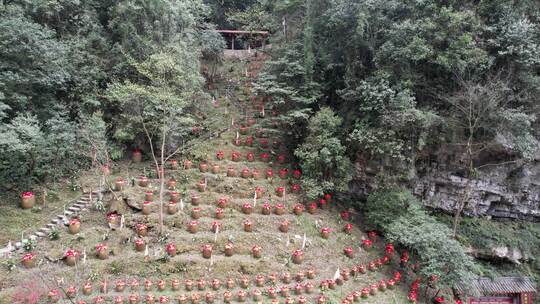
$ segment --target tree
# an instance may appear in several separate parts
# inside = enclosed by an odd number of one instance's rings
[[[349,138],[352,147],[371,159],[383,159],[385,166],[398,168],[397,172],[409,168],[414,169],[416,153],[425,147],[425,143],[434,126],[438,124],[440,119],[433,111],[418,109],[416,98],[411,89],[400,83],[391,83],[390,74],[382,72],[355,83],[350,83],[347,88],[339,91],[342,99],[351,103],[344,108],[350,111],[343,114],[347,119],[354,122]]]
[[[36,181],[34,173],[36,169],[37,163],[36,159],[39,154],[40,148],[44,146],[43,139],[44,135],[35,116],[27,116],[19,115],[12,120],[9,124],[4,124],[0,125],[0,146],[2,158],[1,164],[2,168],[0,171],[2,174],[1,179],[6,183],[5,187],[9,190],[20,188],[30,187]]]
[[[323,108],[310,119],[308,125],[308,134],[303,142],[294,152],[295,156],[299,159],[303,173],[302,181],[308,197],[313,198],[323,195],[325,193],[337,191],[345,191],[348,187],[348,183],[352,177],[352,164],[346,154],[346,148],[342,144],[338,136],[342,122],[342,119],[338,116],[329,108]]]
[[[302,47],[299,43],[293,43],[275,53],[277,59],[266,62],[264,69],[254,84],[255,91],[262,96],[266,96],[271,98],[271,105],[278,114],[276,118],[278,124],[288,136],[290,147],[295,147],[304,135],[306,124],[312,112],[312,107],[320,96],[318,84],[310,80],[306,75],[305,65],[303,60]]]
[[[499,142],[503,140],[505,147],[518,152],[524,159],[531,159],[538,143],[532,134],[531,126],[536,117],[526,114],[519,109],[509,107],[515,99],[515,93],[510,89],[509,84],[498,75],[490,77],[483,82],[459,79],[460,90],[449,96],[444,95],[440,97],[451,106],[451,114],[448,118],[448,122],[454,129],[458,137],[464,138],[464,154],[463,165],[465,169],[465,176],[468,180],[455,212],[453,230],[456,236],[460,216],[466,204],[470,194],[470,183],[477,174],[478,168],[486,165],[476,165],[475,161],[480,153],[497,144],[495,138],[499,136]]]
[[[110,141],[107,135],[107,126],[103,119],[103,114],[100,112],[95,112],[92,116],[86,117],[82,120],[77,133],[78,140],[76,146],[80,154],[86,157],[89,161],[96,176],[101,176],[99,189],[101,189],[105,186],[110,190],[112,189],[112,185],[108,184],[106,176],[108,175],[113,160],[117,159],[122,155],[120,150],[114,143]]]
[[[139,74],[141,79],[140,83],[124,82],[113,83],[108,91],[108,97],[120,106],[122,112],[118,121],[118,128],[115,133],[115,138],[130,142],[139,135],[146,137],[160,183],[159,199],[160,213],[160,233],[163,233],[163,200],[165,185],[165,177],[163,173],[163,166],[172,157],[181,151],[182,146],[179,142],[190,132],[194,122],[193,107],[201,91],[203,80],[199,73],[198,52],[194,52],[192,47],[180,40],[159,52],[152,55],[146,60],[142,62],[131,61],[132,66]]]
[[[267,1],[263,0],[258,0],[247,8],[242,10],[236,10],[227,13],[227,17],[228,21],[232,24],[236,24],[240,29],[247,31],[254,31],[267,30],[274,27],[274,21],[273,17],[268,9]]]
[[[214,30],[205,30],[201,31],[199,39],[201,44],[201,49],[204,61],[208,65],[204,66],[206,74],[210,81],[213,81],[216,75],[218,67],[222,63],[223,59],[223,51],[225,48],[226,44],[221,34]]]
[[[364,212],[365,220],[369,223],[376,229],[383,230],[393,222],[396,218],[395,214],[397,210],[406,210],[412,202],[416,200],[414,196],[408,191],[402,191],[401,189],[386,188],[371,192],[365,205],[360,205]]]
[[[81,155],[79,150],[73,148],[77,145],[78,139],[76,131],[80,125],[68,119],[66,112],[58,109],[55,115],[42,124],[36,116],[30,114],[17,116],[8,123],[0,125],[0,149],[1,153],[0,160],[1,173],[0,178],[8,189],[15,190],[31,189],[35,184],[45,188],[47,183],[54,183],[64,176],[72,176],[87,164],[88,159]]]
[[[112,132],[98,134],[109,138],[109,147],[114,147],[120,137],[110,138],[116,129],[113,125],[121,111],[116,104],[107,102],[105,92],[112,83],[141,83],[145,80],[130,61],[142,62],[180,40],[194,47],[194,55],[198,55],[201,48],[205,51],[205,55],[216,56],[221,49],[219,34],[211,31],[213,26],[207,22],[208,7],[200,0],[175,1],[163,0],[142,1],[136,0],[106,1],[91,0],[82,2],[74,0],[56,1],[37,0],[33,1],[7,1],[0,6],[0,129],[4,132],[0,142],[0,166],[2,170],[0,177],[3,187],[26,191],[37,184],[41,185],[78,172],[91,166],[98,167],[89,150],[96,148],[91,139],[91,131],[85,134],[78,132],[86,128],[93,129],[98,125],[90,121],[94,113],[103,113],[101,119]],[[198,68],[198,57],[189,64],[188,71]],[[114,149],[108,157],[115,158],[118,150]]]
[[[49,29],[28,19],[19,12],[11,16],[2,16],[0,23],[0,56],[1,60],[0,77],[0,102],[8,106],[5,111],[8,117],[12,118],[31,109],[29,114],[36,115],[39,120],[43,121],[53,116],[58,104],[56,93],[67,86],[70,76],[67,69],[69,65],[67,61],[67,48],[65,44],[55,39],[55,33]]]
[[[214,23],[221,29],[233,29],[237,28],[237,24],[232,23],[228,15],[233,12],[238,11],[243,11],[247,9],[251,6],[258,2],[255,0],[220,0],[222,1],[205,0],[205,4],[209,6],[211,11],[209,15]]]

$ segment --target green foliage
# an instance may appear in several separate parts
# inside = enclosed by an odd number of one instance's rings
[[[481,218],[464,218],[461,223],[458,230],[459,236],[459,241],[466,245],[482,250],[491,251],[493,247],[505,246],[518,248],[524,252],[524,254],[534,259],[540,255],[540,244],[538,241],[540,238],[540,229],[539,225],[532,223],[519,221],[511,222],[506,221],[502,222]],[[443,222],[450,226],[451,224],[451,217],[440,215],[437,217]]]
[[[527,113],[522,109],[512,109],[504,108],[499,110],[497,114],[500,124],[497,125],[498,134],[497,135],[503,138],[508,147],[521,154],[522,157],[527,160],[532,160],[538,147],[538,141],[534,136],[533,125],[536,120],[536,116]]]
[[[179,35],[186,35],[202,22],[207,9],[205,5],[199,0],[172,1],[166,0],[153,0],[149,1],[137,0],[126,0],[116,2],[111,8],[109,26],[118,44],[116,47],[138,60],[142,60],[147,56],[154,53],[159,52],[162,47],[178,40]]]
[[[452,107],[452,112],[446,119],[453,128],[456,138],[460,138],[473,147],[468,150],[469,157],[473,157],[478,151],[483,149],[495,139],[505,146],[519,153],[526,159],[532,159],[538,142],[533,135],[532,124],[536,119],[535,115],[528,114],[520,107],[509,107],[509,102],[518,99],[516,95],[511,89],[508,82],[497,75],[489,78],[484,82],[478,82],[474,80],[461,80],[459,90],[452,94],[440,97]]]
[[[105,99],[107,87],[115,87],[120,83],[148,84],[151,76],[155,86],[175,85],[175,92],[145,92],[151,97],[164,94],[179,95],[184,99],[193,97],[180,84],[200,86],[198,56],[201,49],[209,56],[219,57],[218,52],[223,45],[222,39],[205,20],[209,8],[201,0],[175,1],[161,0],[143,1],[133,0],[111,1],[36,1],[11,1],[3,4],[0,13],[0,118],[0,181],[3,189],[26,191],[38,184],[50,182],[92,166],[97,167],[123,156],[122,150],[112,136],[116,131],[114,125],[123,109]],[[170,79],[158,79],[155,75],[172,72]],[[123,139],[137,137],[127,132]],[[180,69],[167,70],[169,64]],[[137,67],[133,62],[143,63]]]
[[[471,258],[465,253],[464,249],[452,236],[451,230],[445,225],[439,222],[422,208],[420,204],[407,190],[395,189],[384,189],[371,194],[365,207],[366,220],[383,232],[388,239],[401,245],[413,252],[418,256],[420,263],[419,273],[425,280],[435,274],[439,277],[438,288],[451,288],[457,283],[467,282],[472,277],[472,273],[475,268]]]
[[[155,141],[171,136],[181,137],[187,134],[194,122],[192,115],[188,110],[199,93],[202,86],[202,78],[199,73],[198,54],[192,51],[186,43],[178,42],[153,55],[146,60],[139,63],[132,61],[132,66],[139,73],[141,80],[138,84],[129,81],[112,83],[107,92],[109,99],[118,105],[121,111],[116,122],[116,130],[114,135],[116,139],[132,143],[136,138],[144,138],[148,135]]]
[[[275,20],[268,10],[268,1],[264,0],[258,0],[247,8],[242,10],[235,10],[231,12],[227,13],[227,18],[230,23],[237,25],[239,29],[250,31],[256,31],[265,30],[274,27]]]
[[[119,275],[125,272],[125,269],[127,264],[122,261],[112,261],[107,268],[109,273],[113,275]]]
[[[307,77],[302,50],[302,46],[298,43],[277,51],[276,59],[267,61],[263,71],[254,85],[255,90],[258,94],[271,97],[272,106],[279,114],[276,119],[280,122],[280,125],[289,136],[289,140],[292,141],[294,146],[303,135],[307,121],[312,113],[312,107],[320,96],[318,84],[312,81]]]
[[[25,251],[29,252],[33,250],[36,246],[35,241],[34,241],[31,239],[26,239],[22,240],[22,247]]]
[[[483,146],[500,143],[519,153],[525,160],[530,160],[537,143],[533,138],[539,124],[533,118],[539,114],[539,108],[533,105],[540,88],[537,74],[538,66],[539,24],[538,3],[533,1],[514,2],[505,0],[474,3],[454,1],[449,2],[425,1],[412,2],[377,0],[362,1],[342,0],[308,0],[304,5],[291,7],[289,13],[304,16],[304,22],[288,32],[295,34],[282,46],[289,50],[302,42],[303,60],[297,61],[303,68],[302,75],[320,87],[321,94],[311,106],[324,105],[329,106],[344,119],[343,126],[350,135],[350,155],[357,155],[382,162],[389,166],[398,164],[411,173],[419,155],[435,154],[441,145],[465,146],[468,138],[462,127],[452,123],[458,110],[450,108],[445,98],[460,93],[461,79],[469,80],[472,86],[482,86],[494,79],[489,75],[504,75],[505,100],[486,115],[500,118],[490,120],[491,124],[477,133]],[[299,128],[295,137],[301,141],[307,134],[305,129]],[[274,58],[283,58],[285,50],[278,50]]]
[[[222,60],[223,54],[223,49],[225,48],[226,44],[222,36],[218,32],[211,30],[206,30],[201,32],[201,35],[199,39],[201,44],[201,51],[203,55],[206,60],[211,62],[218,63]]]
[[[352,177],[352,164],[346,154],[346,149],[338,137],[342,123],[342,119],[338,116],[329,108],[323,108],[310,119],[307,127],[308,134],[303,143],[295,150],[294,154],[300,161],[301,166],[304,173],[302,177],[304,188],[309,198],[314,198],[328,192],[343,191],[347,189],[348,183]]]
[[[349,85],[346,89],[340,90],[342,98],[354,105],[358,105],[356,109],[353,109],[352,113],[360,113],[355,120],[351,115],[350,119],[355,121],[349,139],[353,147],[371,158],[392,160],[394,164],[403,162],[412,163],[416,152],[425,147],[427,138],[432,132],[433,128],[440,123],[440,117],[431,111],[418,109],[415,97],[410,89],[398,84],[391,85],[389,73],[380,73],[359,82],[357,86]]]
[[[107,132],[107,124],[104,122],[102,113],[98,111],[89,117],[84,117],[79,126],[77,146],[79,150],[86,158],[91,160],[93,165],[95,165],[100,171],[102,165],[108,165],[110,161],[118,159],[118,152],[119,148],[112,142],[108,139]]]
[[[60,237],[60,231],[57,229],[52,229],[47,235],[47,237],[51,240],[58,240]]]
[[[228,15],[236,11],[244,11],[257,2],[256,0],[223,0],[221,1],[205,0],[205,3],[210,7],[211,13],[210,15],[212,19],[217,25],[219,28],[232,29],[237,27],[237,25],[230,22]]]
[[[66,87],[70,77],[69,72],[66,68],[67,64],[67,45],[55,39],[55,33],[46,27],[33,22],[18,12],[14,12],[13,16],[3,15],[0,22],[0,58],[2,58],[2,67],[0,71],[0,102],[5,113],[11,116],[15,113],[24,113],[28,109],[35,109],[35,115],[41,118],[47,118],[55,113],[57,99],[55,95],[59,90]]]
[[[382,230],[389,225],[395,220],[397,210],[406,210],[415,199],[413,195],[408,191],[401,191],[389,189],[390,190],[384,190],[373,192],[369,197],[365,205],[361,206],[363,208],[365,219],[367,222],[372,224],[374,229]]]
[[[13,270],[15,270],[19,262],[14,259],[4,259],[1,263],[3,267],[5,267],[8,272],[10,272]]]

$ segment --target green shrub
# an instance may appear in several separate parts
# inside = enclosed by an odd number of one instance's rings
[[[374,226],[375,229],[382,230],[393,221],[396,219],[396,215],[405,210],[410,204],[410,202],[414,202],[415,200],[414,196],[409,191],[401,190],[394,190],[390,189],[388,190],[383,190],[375,192],[368,197],[366,204],[362,206],[365,216],[367,222]]]
[[[435,275],[439,277],[438,288],[450,288],[457,283],[465,282],[471,278],[475,267],[471,257],[467,255],[459,242],[452,238],[451,230],[445,224],[441,223],[434,217],[428,214],[409,191],[401,189],[385,189],[371,194],[366,205],[366,218],[367,222],[383,232],[389,240],[406,248],[416,255],[420,262],[419,274],[425,279]]]
[[[300,161],[303,174],[303,187],[307,194],[308,198],[312,199],[322,195],[327,192],[344,191],[348,189],[348,183],[352,178],[352,172],[351,168],[354,168],[346,153],[346,148],[341,142],[338,135],[341,129],[342,119],[338,116],[329,108],[323,108],[310,118],[308,126],[308,135],[300,146],[295,150],[294,154]]]

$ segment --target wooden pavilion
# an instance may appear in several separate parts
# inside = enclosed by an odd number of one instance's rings
[[[475,280],[470,284],[458,286],[456,288],[458,293],[465,295],[472,294],[481,296],[468,297],[467,304],[533,304],[537,297],[537,293],[536,284],[532,278],[526,277],[499,277],[494,279],[488,278],[479,278]]]
[[[260,48],[264,48],[267,42],[267,39],[269,35],[269,31],[253,31],[231,30],[216,30],[220,33],[225,37],[227,44],[227,49],[235,50],[237,49]],[[244,42],[239,44],[239,41]]]

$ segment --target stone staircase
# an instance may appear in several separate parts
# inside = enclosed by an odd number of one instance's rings
[[[94,191],[90,192],[86,192],[77,200],[72,203],[70,207],[67,208],[63,214],[59,214],[48,223],[44,226],[38,229],[33,233],[26,238],[33,241],[37,241],[41,238],[47,237],[50,232],[55,229],[55,227],[66,225],[70,217],[73,217],[88,209],[97,198],[99,194],[99,191]],[[0,259],[5,257],[9,257],[12,252],[21,249],[23,245],[23,240],[21,240],[12,245],[10,244],[0,249]]]

